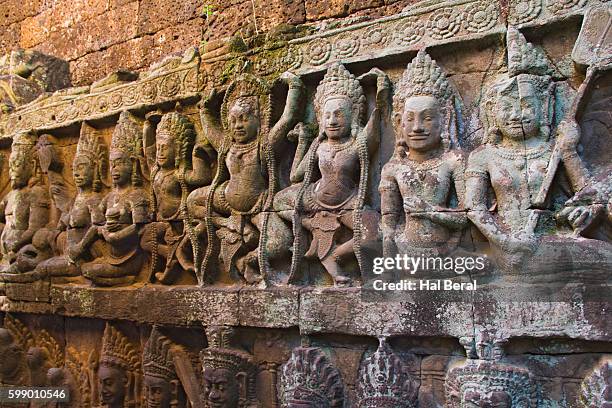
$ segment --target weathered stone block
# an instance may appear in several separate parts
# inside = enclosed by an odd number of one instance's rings
[[[180,0],[142,0],[140,4],[138,15],[137,28],[138,35],[155,33],[165,28],[176,25],[195,18],[199,15],[201,5],[201,1],[197,0],[188,0],[184,1]]]

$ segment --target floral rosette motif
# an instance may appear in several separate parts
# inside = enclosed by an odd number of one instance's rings
[[[123,100],[122,95],[120,91],[116,92],[115,92],[110,95],[109,102],[111,109],[117,109],[121,107],[123,103]]]
[[[443,8],[436,11],[429,17],[428,23],[428,27],[431,31],[431,37],[438,40],[451,38],[459,31],[461,24],[460,19],[460,15],[456,15],[454,8],[446,7],[448,8]]]
[[[538,17],[541,11],[542,7],[541,0],[512,0],[509,5],[509,9],[508,22],[513,25],[523,24],[531,21]]]
[[[572,9],[582,7],[586,4],[586,0],[547,0],[547,7],[550,12],[554,14],[557,14],[569,11]]]
[[[408,17],[401,20],[395,27],[395,42],[399,45],[405,46],[414,44],[421,39],[424,33],[425,29],[424,24],[419,21],[417,17]]]
[[[89,115],[92,111],[93,107],[90,98],[86,98],[82,100],[81,100],[79,104],[80,115],[85,116]]]
[[[339,35],[334,43],[334,50],[337,57],[342,58],[348,58],[355,55],[359,50],[360,42],[358,37],[349,32],[347,32]]]
[[[138,101],[138,90],[136,86],[131,85],[126,87],[122,90],[122,97],[125,105],[129,106],[132,105],[136,104]]]
[[[147,102],[151,102],[154,101],[157,95],[157,91],[155,83],[152,81],[147,81],[142,84],[141,88],[141,92],[143,101]]]
[[[176,95],[180,92],[181,88],[181,81],[179,75],[175,73],[171,73],[173,74],[166,75],[162,80],[160,84],[160,95],[167,97],[171,97]]]
[[[305,52],[307,62],[313,65],[320,65],[324,63],[330,58],[331,52],[332,47],[330,43],[327,39],[321,38],[317,38],[307,45]]]
[[[281,66],[286,70],[294,70],[298,68],[302,65],[303,59],[302,53],[300,48],[291,45],[284,49],[281,54],[279,61]]]
[[[493,28],[498,21],[499,13],[498,7],[496,2],[490,2],[488,3],[481,1],[468,5],[464,11],[464,16],[463,20],[465,29],[470,32],[484,32]]]
[[[109,107],[109,101],[107,95],[100,95],[96,100],[95,104],[96,106],[97,111],[102,113],[108,111]]]
[[[198,72],[196,68],[189,68],[185,74],[183,79],[184,87],[187,92],[196,92],[201,89],[200,82],[198,76]]]
[[[387,43],[389,39],[389,34],[384,28],[379,25],[374,25],[365,30],[362,36],[361,40],[364,46],[375,46],[384,47]]]

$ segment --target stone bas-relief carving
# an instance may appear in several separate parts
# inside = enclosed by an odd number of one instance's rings
[[[206,231],[209,245],[202,261],[202,272],[209,277],[215,264],[219,266],[225,279],[236,280],[252,283],[269,280],[266,273],[268,260],[286,256],[291,237],[288,229],[273,212],[264,212],[271,209],[271,203],[279,182],[277,166],[287,134],[298,120],[298,110],[303,89],[303,83],[294,74],[286,73],[280,77],[289,87],[285,108],[279,120],[272,127],[271,106],[271,89],[265,81],[248,74],[243,75],[230,85],[225,94],[221,108],[221,126],[209,107],[210,100],[203,101],[202,120],[207,132],[207,136],[218,152],[218,169],[211,186],[195,190],[190,196],[190,207],[195,219],[203,220],[200,230]],[[267,230],[275,232],[268,235]]]
[[[280,192],[275,199],[275,209],[293,222],[295,237],[291,278],[295,276],[302,258],[319,260],[336,285],[349,286],[354,279],[342,272],[356,267],[365,268],[362,256],[361,241],[367,239],[376,231],[377,214],[366,206],[366,193],[368,180],[369,163],[379,144],[381,110],[388,99],[389,83],[384,73],[376,68],[362,78],[376,77],[377,88],[376,105],[365,127],[366,102],[361,83],[343,65],[337,64],[330,67],[316,91],[314,102],[320,133],[315,139],[309,138],[303,127],[296,129],[298,144],[291,174],[291,181],[295,184]],[[310,246],[305,245],[300,226],[305,227],[311,235]],[[315,173],[318,169],[321,179],[316,180]],[[303,254],[302,246],[309,249]]]
[[[317,407],[340,408],[344,406],[345,398],[345,389],[340,372],[332,364],[327,356],[320,348],[312,347],[300,347],[293,350],[291,357],[287,363],[283,366],[280,386],[281,400],[281,406],[289,408],[313,408]]]
[[[85,263],[81,266],[83,275],[97,285],[104,286],[125,285],[133,283],[144,264],[145,258],[140,246],[140,240],[143,224],[149,220],[147,193],[141,186],[143,182],[144,158],[142,148],[142,134],[143,124],[129,112],[123,112],[113,133],[109,157],[112,188],[100,203],[100,209],[104,214],[106,223],[98,228],[98,238],[104,242],[99,246],[100,254],[94,260]]]
[[[383,239],[385,256],[393,256],[399,252],[418,256],[423,253],[444,256],[456,248],[460,235],[456,233],[467,225],[467,218],[462,209],[464,190],[465,157],[459,148],[457,133],[456,94],[443,72],[425,52],[420,51],[408,67],[396,88],[393,104],[396,133],[396,144],[393,156],[383,167],[380,185]]]
[[[584,230],[594,218],[595,210],[587,206],[575,206],[569,211],[558,210],[555,220],[551,218],[559,207],[557,194],[563,189],[571,196],[585,188],[590,182],[587,170],[578,153],[579,128],[572,117],[559,124],[555,141],[551,140],[554,123],[555,105],[562,101],[557,100],[549,62],[542,52],[526,41],[522,34],[515,29],[509,27],[507,36],[508,50],[508,73],[498,77],[487,91],[484,104],[487,126],[487,143],[471,152],[466,173],[468,177],[466,199],[470,219],[495,248],[502,269],[513,270],[536,279],[538,274],[552,274],[551,280],[577,276],[586,279],[599,277],[605,281],[609,273],[612,248],[609,243],[564,235],[561,227],[558,234],[546,233],[556,223],[568,225],[575,230]],[[556,175],[547,173],[558,170],[552,164],[558,159],[562,163],[566,178],[558,181],[557,189],[547,189],[546,179]],[[492,186],[497,216],[489,211],[487,197],[488,185]],[[564,247],[565,256],[557,255],[559,247]]]
[[[463,365],[451,368],[447,374],[446,385],[446,403],[449,408],[483,407],[487,406],[505,408],[529,408],[538,406],[535,380],[525,368],[507,365],[493,361],[481,360],[469,360]]]
[[[426,10],[412,4],[404,13],[274,44],[263,36],[249,39],[246,52],[228,46],[201,61],[196,49],[171,57],[141,74],[113,74],[89,87],[69,89],[31,101],[37,69],[16,67],[10,74],[20,101],[6,99],[5,77],[0,78],[0,102],[8,113],[0,115],[0,197],[1,311],[25,312],[21,326],[7,318],[0,332],[0,381],[13,385],[62,385],[76,395],[70,406],[229,407],[376,407],[511,406],[607,406],[609,363],[597,362],[610,351],[606,304],[584,301],[593,291],[562,293],[560,302],[503,305],[502,299],[477,291],[483,302],[455,303],[424,296],[419,302],[364,302],[356,288],[368,270],[368,256],[427,255],[444,257],[479,248],[497,262],[482,274],[523,294],[516,282],[600,282],[608,279],[611,229],[609,157],[609,67],[605,65],[608,6],[583,21],[588,45],[572,64],[570,55],[582,13],[597,0],[508,2],[507,8],[470,0],[459,2],[428,2]],[[480,335],[494,328],[513,350],[509,357],[481,341],[463,352],[464,337]],[[42,333],[62,321],[65,338]],[[295,348],[307,335],[312,346]],[[376,338],[390,336],[376,347]]]

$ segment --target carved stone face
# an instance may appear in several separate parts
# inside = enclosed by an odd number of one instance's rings
[[[171,393],[169,381],[156,377],[147,375],[144,377],[145,395],[147,403],[147,408],[169,408],[171,400]]]
[[[405,102],[404,109],[401,118],[400,127],[403,139],[410,149],[418,151],[428,151],[439,146],[441,141],[440,133],[441,117],[439,105],[436,99],[431,96],[417,96],[408,98]]]
[[[0,379],[13,373],[18,368],[20,361],[20,356],[16,349],[13,339],[8,330],[0,328],[0,354],[2,357],[0,360]]]
[[[156,143],[156,161],[159,166],[163,168],[173,168],[175,164],[175,142],[173,137],[166,131],[158,133]]]
[[[126,393],[127,379],[126,374],[123,370],[113,367],[105,365],[101,365],[98,371],[98,375],[100,394],[102,403],[110,408],[119,408],[123,406]]]
[[[204,399],[210,408],[238,408],[238,404],[240,396],[240,386],[238,380],[239,375],[235,375],[231,370],[225,369],[213,369],[205,368],[203,373],[204,381]]]
[[[511,85],[499,93],[496,105],[495,114],[496,125],[503,137],[518,140],[528,139],[539,134],[542,118],[542,109],[540,97],[537,93],[536,89],[530,82],[518,81],[513,81]]]
[[[469,408],[513,408],[510,396],[505,391],[494,391],[482,392],[474,390],[469,390],[464,393],[462,401],[462,407]]]
[[[130,181],[132,170],[132,164],[130,159],[125,153],[115,150],[110,152],[110,169],[112,181],[115,186],[123,186],[127,185]]]
[[[92,186],[93,182],[93,164],[85,157],[81,156],[77,156],[74,161],[72,169],[73,173],[73,177],[76,185],[81,188],[86,188]]]
[[[11,182],[12,188],[16,189],[25,187],[32,176],[33,169],[32,166],[32,162],[26,157],[26,153],[22,151],[18,148],[14,148],[9,157],[9,175]]]
[[[244,144],[255,140],[259,132],[260,124],[260,117],[255,105],[256,102],[244,99],[238,99],[231,107],[228,113],[228,121],[230,130],[234,141],[238,143]]]
[[[323,119],[323,127],[328,138],[338,140],[350,136],[352,121],[352,104],[350,100],[345,98],[334,98],[326,101],[323,110],[322,121]]]

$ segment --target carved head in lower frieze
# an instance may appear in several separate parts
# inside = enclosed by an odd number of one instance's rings
[[[548,59],[542,52],[526,41],[523,35],[517,29],[509,28],[507,36],[508,50],[508,73],[500,75],[488,90],[485,97],[484,106],[487,137],[489,142],[496,142],[501,138],[520,140],[538,137],[545,139],[549,138],[554,113],[554,84],[551,77]]]
[[[154,327],[145,347],[143,358],[144,388],[146,405],[147,408],[179,408],[185,406],[185,395],[181,385],[178,379],[174,363],[174,354],[179,346],[175,344],[169,339],[161,334],[158,329]]]
[[[341,64],[334,64],[328,70],[317,89],[314,102],[316,115],[322,130],[329,139],[339,140],[351,136],[356,136],[363,125],[366,112],[365,98],[362,87],[358,79]]]
[[[481,361],[469,360],[462,365],[451,368],[447,374],[446,383],[446,403],[449,408],[478,408],[483,407],[506,408],[537,408],[536,386],[533,378],[527,369],[491,361]]]
[[[138,118],[126,111],[120,114],[119,120],[115,128],[112,136],[109,161],[111,178],[114,186],[121,187],[131,184],[136,186],[142,184],[142,166],[143,162],[142,139],[143,126]]]
[[[313,347],[301,347],[294,349],[290,359],[283,367],[280,387],[282,407],[287,408],[342,408],[344,404],[344,398],[345,392],[343,383],[340,373],[331,363],[329,359],[321,349]]]
[[[13,137],[9,162],[9,175],[13,189],[19,189],[28,186],[32,178],[38,176],[39,168],[37,157],[34,151],[37,139],[36,135],[31,132],[20,132]]]
[[[163,116],[157,128],[156,137],[156,164],[161,168],[171,169],[177,167],[181,161],[192,159],[186,153],[191,151],[195,142],[196,133],[193,123],[185,116],[176,112],[171,112]]]
[[[24,359],[23,350],[8,329],[0,328],[0,355],[3,357],[0,360],[0,383],[5,383],[8,378],[12,377],[15,372],[18,371]]]
[[[111,408],[122,408],[131,404],[135,401],[139,401],[140,371],[140,360],[137,352],[135,348],[123,334],[111,325],[107,324],[104,332],[102,348],[102,352],[97,373],[99,390],[101,403],[106,407]]]
[[[442,143],[446,148],[457,144],[456,136],[457,132],[455,110],[456,94],[443,71],[425,51],[421,50],[408,66],[397,85],[393,100],[393,121],[396,133],[397,144],[418,151],[427,151],[437,148]]]
[[[249,74],[243,74],[231,83],[226,92],[221,109],[222,120],[224,129],[230,134],[233,141],[240,144],[245,144],[254,141],[262,131],[267,132],[269,127],[270,115],[270,98],[271,92],[270,87],[264,80]]]
[[[249,353],[233,348],[229,344],[233,331],[232,327],[223,326],[207,328],[207,338],[210,346],[201,352],[200,356],[203,369],[203,399],[206,407],[215,408],[237,408],[257,406],[255,392],[255,385],[257,373],[257,369],[252,357]]]
[[[409,371],[405,363],[393,351],[385,341],[381,339],[378,349],[370,356],[363,361],[360,371],[358,391],[358,408],[413,408],[417,406],[419,382]]]

